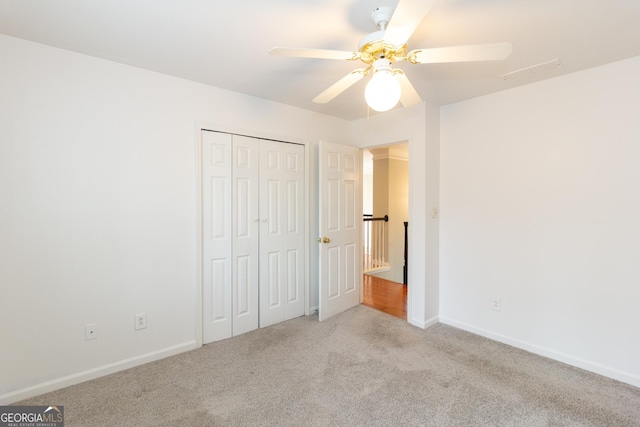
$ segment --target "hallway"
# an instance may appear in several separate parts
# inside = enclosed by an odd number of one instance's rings
[[[363,281],[364,293],[363,304],[370,307],[405,320],[407,319],[407,286],[400,283],[390,281],[371,275],[363,274]]]

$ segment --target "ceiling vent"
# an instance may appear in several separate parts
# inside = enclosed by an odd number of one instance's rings
[[[558,59],[553,60],[549,61],[528,67],[504,74],[499,77],[506,81],[517,81],[525,79],[530,78],[543,74],[548,74],[557,70],[558,70],[564,67]]]

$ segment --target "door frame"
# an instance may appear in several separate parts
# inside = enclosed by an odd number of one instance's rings
[[[415,326],[423,329],[439,323],[439,229],[440,215],[433,219],[428,210],[439,207],[440,201],[439,193],[440,181],[439,169],[440,153],[440,107],[424,102],[409,109],[398,109],[352,122],[352,138],[354,145],[362,148],[388,145],[398,142],[408,141],[410,153],[409,160],[409,237],[408,275],[412,285],[409,289],[407,304],[407,322]]]
[[[412,196],[413,185],[411,155],[412,147],[411,138],[404,139],[394,140],[387,142],[381,142],[371,145],[360,147],[362,160],[362,151],[371,149],[387,147],[407,143],[408,157],[407,165],[408,169],[408,198],[407,203],[409,227],[407,233],[407,238],[411,243],[413,240],[411,224],[413,216],[412,207]],[[422,328],[427,327],[422,325],[416,324],[412,320],[413,309],[412,306],[412,298],[415,297],[414,292],[415,288],[411,284],[412,280],[409,274],[412,270],[408,269],[407,274],[407,317],[406,322]],[[412,264],[411,259],[412,255],[411,244],[410,242],[409,247],[409,255],[407,260],[408,264]]]
[[[411,171],[409,163],[410,155],[410,145],[408,140],[404,141],[399,141],[391,143],[365,147],[360,148],[361,165],[363,162],[364,157],[363,155],[363,151],[366,150],[370,151],[372,149],[386,148],[395,146],[400,145],[406,145],[407,149],[407,160],[406,158],[407,166],[407,220],[408,222],[408,217],[411,210],[411,201],[409,189],[411,184]],[[361,204],[363,208],[364,197],[363,193],[364,189],[363,181],[364,165],[362,165],[361,170],[361,188],[362,192],[361,199]],[[361,232],[361,243],[364,244],[364,236]],[[407,294],[407,302],[410,300]],[[407,238],[411,237],[408,233]],[[364,252],[362,254],[364,257]],[[375,188],[372,189],[375,191]]]
[[[305,254],[304,263],[305,267],[304,282],[305,316],[311,315],[310,304],[310,218],[310,210],[309,205],[311,193],[310,168],[310,142],[305,139],[273,134],[249,128],[240,128],[221,124],[197,122],[194,127],[195,179],[196,224],[195,255],[196,253],[195,280],[195,335],[196,347],[203,347],[203,275],[202,225],[202,132],[207,131],[224,133],[289,143],[299,144],[305,146],[305,153],[304,164],[305,168],[304,179],[304,220]]]

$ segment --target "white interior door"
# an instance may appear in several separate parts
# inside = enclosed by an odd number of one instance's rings
[[[320,205],[319,222],[320,240],[319,261],[320,267],[319,294],[319,320],[321,321],[355,306],[360,303],[361,269],[361,254],[360,235],[361,231],[360,152],[358,148],[321,141],[319,151],[319,167]]]
[[[203,344],[231,337],[232,333],[232,198],[232,135],[203,131],[202,136],[202,242],[203,260],[202,269],[203,291]]]
[[[304,315],[305,240],[304,231],[304,146],[264,140],[260,142],[260,216],[261,220],[260,241],[260,327],[264,327],[296,317]]]

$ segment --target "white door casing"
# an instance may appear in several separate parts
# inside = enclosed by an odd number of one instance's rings
[[[361,300],[361,280],[362,276],[360,235],[361,230],[360,152],[359,148],[321,141],[319,149],[319,178],[320,196],[319,229],[320,233],[319,268],[319,321],[324,320],[359,304]]]

